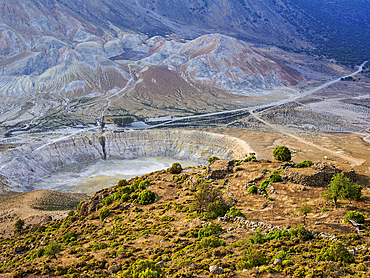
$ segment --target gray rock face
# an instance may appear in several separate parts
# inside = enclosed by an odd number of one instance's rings
[[[102,135],[90,133],[73,136],[67,139],[44,145],[31,151],[27,148],[20,148],[19,152],[10,149],[9,157],[14,156],[11,160],[0,165],[0,174],[6,177],[13,189],[21,191],[31,191],[33,184],[56,173],[66,171],[80,171],[85,167],[103,159],[133,159],[141,157],[168,157],[193,161],[199,163],[205,163],[209,157],[214,156],[226,159],[240,158],[246,153],[253,151],[245,141],[232,137],[204,132],[194,131],[166,130],[153,130],[149,131],[107,132]],[[86,210],[93,210],[96,208],[86,208]],[[106,142],[103,149],[102,142]]]

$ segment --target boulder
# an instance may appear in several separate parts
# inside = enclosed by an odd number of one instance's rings
[[[122,268],[121,264],[114,264],[110,266],[109,265],[108,271],[113,272],[111,273],[115,273],[121,270],[121,266]]]
[[[213,265],[209,267],[210,273],[213,274],[222,274],[224,273],[224,269],[221,267],[216,266],[218,265]]]

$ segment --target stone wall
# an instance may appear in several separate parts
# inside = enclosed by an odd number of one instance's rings
[[[349,178],[350,180],[355,181],[356,179],[356,174],[353,169],[349,170],[342,170],[329,163],[315,163],[312,167],[312,169],[316,170],[316,173],[310,174],[304,174],[293,171],[291,167],[286,167],[282,174],[283,178],[292,182],[303,185],[308,186],[317,186],[324,187],[328,185],[330,181],[334,174],[343,172],[345,176]]]
[[[144,131],[106,132],[102,135],[98,133],[88,133],[72,136],[66,139],[40,146],[34,149],[22,146],[19,150],[11,150],[11,154],[1,153],[5,157],[13,156],[9,161],[2,161],[0,168],[0,174],[6,178],[12,190],[21,191],[33,191],[33,184],[58,172],[79,171],[85,167],[103,159],[133,159],[141,157],[167,157],[192,161],[201,164],[206,162],[209,157],[214,156],[225,159],[241,159],[245,154],[253,151],[245,141],[228,136],[197,131],[173,130],[142,130]]]

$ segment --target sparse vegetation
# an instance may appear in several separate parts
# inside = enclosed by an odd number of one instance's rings
[[[294,205],[284,214],[287,192],[296,185],[287,180],[283,183],[271,184],[279,194],[274,195],[274,206],[277,211],[260,209],[260,204],[270,199],[263,190],[256,187],[258,195],[247,194],[244,185],[256,176],[259,183],[266,173],[271,173],[265,184],[280,181],[285,173],[278,169],[280,162],[261,162],[260,169],[256,163],[237,161],[243,170],[237,173],[231,171],[227,179],[209,178],[204,168],[200,167],[179,175],[161,171],[121,182],[111,188],[104,189],[80,205],[76,211],[69,211],[67,218],[28,228],[26,223],[21,232],[10,238],[0,238],[1,255],[11,263],[0,264],[0,272],[13,275],[24,269],[23,275],[38,275],[60,277],[68,276],[77,277],[81,272],[95,278],[104,273],[113,277],[209,277],[211,265],[222,267],[224,272],[218,277],[252,277],[256,272],[255,266],[259,266],[258,274],[262,277],[267,274],[296,277],[330,277],[335,270],[342,276],[349,273],[354,276],[366,275],[368,249],[357,249],[355,257],[348,251],[355,246],[367,246],[370,242],[370,235],[366,222],[360,235],[333,231],[325,237],[319,235],[324,225],[313,225],[311,218],[304,219],[308,227],[299,224],[298,213],[306,217],[309,212],[317,213],[318,208],[314,208],[304,202],[298,203],[293,195],[288,195]],[[332,210],[327,215],[333,214],[335,221],[328,224],[334,227],[344,226],[347,231],[350,224],[341,223],[348,211]],[[305,192],[293,192],[302,196],[315,192],[319,208],[324,204],[320,194],[324,188],[307,186]],[[277,224],[281,227],[281,215],[285,218],[284,222],[289,224],[279,228],[270,225],[273,212],[278,217]],[[366,216],[356,210],[347,214],[346,218],[361,222],[357,217]],[[231,191],[236,198],[237,203],[229,197]],[[224,182],[231,185],[228,193]],[[245,177],[251,167],[252,176]],[[15,250],[19,250],[21,255],[14,255]],[[245,201],[237,194],[244,194]],[[299,206],[297,213],[293,207]],[[234,190],[240,185],[239,192]],[[26,248],[32,245],[38,248]],[[357,205],[363,202],[353,202]]]
[[[356,211],[350,211],[346,214],[345,219],[345,221],[348,222],[348,220],[353,220],[357,222],[358,223],[363,224],[365,221],[365,215],[363,213]]]

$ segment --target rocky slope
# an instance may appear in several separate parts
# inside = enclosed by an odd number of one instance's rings
[[[129,278],[154,276],[162,278],[197,277],[204,278],[212,276],[225,277],[264,277],[268,276],[281,277],[341,277],[350,276],[369,277],[370,247],[369,221],[365,220],[359,234],[353,233],[351,224],[342,222],[351,210],[368,215],[369,197],[364,195],[358,200],[350,203],[340,200],[337,210],[320,196],[325,188],[294,183],[285,180],[282,171],[287,165],[277,161],[241,161],[219,160],[209,166],[207,170],[203,167],[188,168],[177,174],[164,171],[154,172],[139,178],[117,181],[116,186],[99,191],[92,198],[80,204],[76,210],[71,210],[66,217],[52,221],[45,217],[44,221],[25,214],[23,218],[25,225],[15,225],[16,231],[9,237],[12,224],[21,214],[0,217],[0,223],[8,226],[1,240],[0,258],[1,262],[0,277],[17,276],[92,277],[97,276],[106,277],[113,276]],[[271,182],[264,191],[262,184],[268,180],[270,175],[278,177],[280,172],[284,179]],[[303,203],[310,208],[303,225],[300,210]],[[255,193],[249,193],[245,186],[252,182],[261,188]],[[22,198],[9,199],[4,205],[10,204],[13,209],[15,203]],[[307,168],[293,168],[302,173],[313,169]],[[222,169],[223,176],[211,174]],[[370,189],[366,188],[361,191],[367,195]],[[26,198],[35,192],[22,195]]]
[[[103,159],[132,159],[142,157],[169,157],[177,159],[184,159],[204,164],[209,157],[214,156],[225,158],[243,158],[245,154],[253,151],[245,141],[232,137],[209,133],[196,131],[162,130],[160,131],[107,132],[102,135],[91,133],[73,136],[67,139],[48,144],[32,149],[22,147],[10,150],[2,154],[3,161],[0,172],[8,181],[11,189],[19,191],[32,191],[34,184],[57,173],[64,172],[79,172],[85,167]]]

